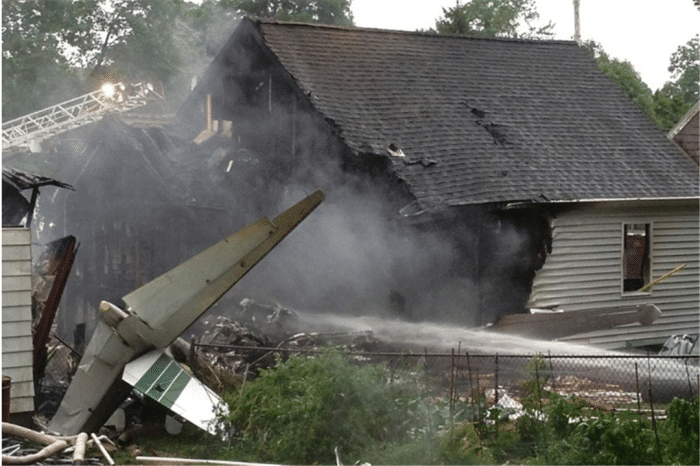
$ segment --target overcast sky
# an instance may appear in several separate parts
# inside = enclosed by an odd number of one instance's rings
[[[700,31],[700,13],[691,0],[580,0],[581,39],[598,41],[610,56],[631,62],[644,81],[653,91],[662,86],[669,78],[668,68],[670,56],[680,45],[684,44]],[[436,18],[442,16],[442,7],[454,7],[456,0],[352,0],[352,9],[356,26],[362,27],[411,30],[434,28]],[[555,25],[555,39],[569,40],[573,38],[574,25],[573,0],[535,0],[543,23],[551,20]]]

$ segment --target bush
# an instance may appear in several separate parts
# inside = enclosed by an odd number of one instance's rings
[[[695,465],[700,464],[700,438],[699,434],[700,426],[699,414],[700,410],[700,397],[691,402],[676,398],[671,403],[666,410],[667,418],[661,425],[659,429],[660,441],[663,447],[663,459],[665,464],[684,464]]]
[[[350,363],[336,350],[328,349],[319,356],[311,358],[292,355],[285,361],[278,359],[275,367],[261,371],[260,377],[244,387],[243,391],[224,395],[231,411],[226,420],[233,429],[237,449],[249,452],[258,460],[300,464],[336,463],[334,451],[336,446],[345,464],[366,459],[367,451],[382,452],[381,444],[410,442],[413,425],[424,417],[425,407],[417,401],[416,384],[388,384],[388,374],[383,365],[371,365],[357,366]]]

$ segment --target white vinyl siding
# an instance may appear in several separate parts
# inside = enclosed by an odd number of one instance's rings
[[[31,262],[31,231],[26,228],[3,228],[2,233],[2,374],[12,378],[10,413],[34,411],[33,365],[32,320],[31,307],[32,303]]]
[[[700,312],[700,222],[697,202],[665,203],[601,203],[559,213],[552,222],[552,252],[536,275],[533,285],[529,306],[535,308],[549,308],[567,311],[649,303],[655,304],[663,314],[652,326],[646,327],[637,324],[610,330],[589,333],[576,339],[609,348],[661,343],[672,334],[698,331]],[[622,268],[623,224],[650,224],[651,245],[650,250],[651,277],[655,278],[682,264],[687,264],[684,269],[652,288],[650,292],[622,292]]]

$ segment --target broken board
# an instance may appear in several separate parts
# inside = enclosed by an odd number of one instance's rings
[[[486,328],[486,330],[545,340],[554,340],[573,335],[595,331],[610,329],[618,326],[638,323],[642,325],[650,325],[662,314],[656,305],[646,304],[560,312],[547,312],[527,314],[511,314],[503,316],[497,323]]]

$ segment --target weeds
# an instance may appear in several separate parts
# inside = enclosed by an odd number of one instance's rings
[[[427,411],[417,392],[415,384],[388,384],[388,372],[383,365],[354,366],[336,350],[328,349],[317,357],[290,356],[286,361],[279,360],[274,368],[263,370],[257,380],[245,387],[242,393],[230,394],[225,398],[232,410],[226,420],[234,431],[234,448],[257,455],[257,460],[299,464],[334,463],[336,446],[347,462],[366,460],[364,453],[370,451],[381,453],[384,444],[409,446],[422,438],[414,427],[419,420],[423,420]]]
[[[337,350],[329,349],[316,357],[291,356],[286,360],[278,359],[276,366],[262,371],[255,381],[224,396],[231,413],[223,419],[232,433],[229,447],[215,454],[218,459],[295,464],[334,464],[336,446],[344,463],[367,462],[374,464],[501,464],[505,462],[535,464],[649,464],[653,463],[698,464],[698,419],[699,401],[674,400],[667,408],[667,420],[659,423],[656,431],[649,420],[638,414],[602,413],[590,407],[581,399],[559,395],[544,389],[548,375],[542,357],[534,358],[528,366],[528,378],[523,382],[525,414],[511,422],[503,409],[487,408],[483,393],[473,393],[470,401],[455,399],[451,407],[446,399],[428,397],[421,369],[388,370],[384,364],[354,365]]]

